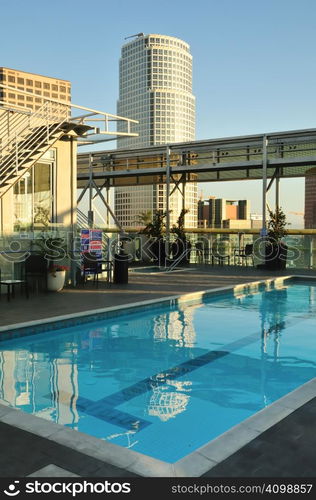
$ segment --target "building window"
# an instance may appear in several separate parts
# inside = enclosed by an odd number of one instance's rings
[[[14,229],[15,231],[46,227],[52,220],[52,173],[53,165],[50,163],[38,163],[28,171],[14,186]]]

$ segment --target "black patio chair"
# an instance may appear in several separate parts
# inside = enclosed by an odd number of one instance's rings
[[[24,278],[28,285],[32,287],[38,293],[39,289],[43,287],[46,292],[47,288],[47,282],[48,260],[44,256],[35,254],[30,254],[27,258],[24,263]]]
[[[248,262],[248,259],[251,259],[252,264],[254,267],[254,245],[252,244],[246,244],[244,248],[240,249],[235,249],[234,252],[234,265],[241,263],[242,263],[243,266],[244,262],[247,266]]]
[[[96,254],[92,252],[85,252],[82,256],[82,264],[83,280],[83,284],[85,284],[88,276],[93,276],[93,283],[97,285],[98,285],[99,279],[99,274],[102,274],[102,262],[98,259]]]
[[[230,245],[230,241],[225,239],[226,240],[215,240],[212,246],[211,251],[211,259],[212,267],[215,263],[221,266],[225,264],[230,265],[231,252]]]

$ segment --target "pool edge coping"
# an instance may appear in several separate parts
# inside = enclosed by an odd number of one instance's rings
[[[0,402],[0,422],[13,426],[101,461],[105,464],[113,465],[129,472],[135,473],[143,477],[198,477],[207,472],[267,430],[282,420],[316,396],[316,377],[307,382],[231,428],[219,436],[174,463],[165,462],[101,439],[67,428],[62,425],[5,405]],[[90,311],[83,311],[82,315],[87,316],[106,311],[113,311],[140,306],[166,302],[177,299],[178,303],[194,301],[219,292],[240,290],[262,284],[275,283],[291,279],[315,281],[316,276],[294,275],[287,275],[222,287],[196,292],[127,304]],[[28,326],[32,323],[38,325],[40,320],[12,325],[17,329]],[[62,319],[78,316],[78,314],[58,316],[57,318]],[[56,317],[52,317],[49,322],[55,321]]]
[[[63,322],[83,318],[89,318],[89,316],[101,315],[103,314],[107,317],[111,317],[111,313],[123,310],[136,309],[140,311],[147,306],[154,304],[161,305],[173,303],[173,304],[198,300],[210,295],[214,295],[226,292],[246,288],[244,287],[254,286],[293,279],[305,279],[316,280],[316,273],[315,276],[293,275],[288,275],[268,278],[261,280],[251,281],[235,285],[231,285],[182,294],[172,295],[165,297],[134,302],[127,303],[115,306],[111,306],[103,308],[93,309],[61,315],[51,316],[45,319],[33,320],[25,322],[15,323],[4,326],[0,326],[0,343],[2,333],[7,333],[9,329],[12,332],[34,327],[42,327],[54,323],[60,323],[60,327],[63,327]],[[46,329],[42,329],[43,334]],[[66,324],[64,326],[70,326]],[[35,332],[30,333],[34,334]]]

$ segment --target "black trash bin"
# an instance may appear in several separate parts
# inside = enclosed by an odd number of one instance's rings
[[[115,254],[114,262],[113,277],[113,282],[117,284],[127,284],[128,282],[128,256],[124,254]]]

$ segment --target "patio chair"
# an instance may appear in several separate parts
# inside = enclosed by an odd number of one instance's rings
[[[243,265],[245,261],[246,266],[248,263],[248,259],[251,259],[252,264],[254,267],[254,248],[253,244],[246,244],[244,248],[240,249],[235,249],[234,252],[234,265],[241,263]]]
[[[102,264],[101,260],[98,259],[96,254],[93,252],[85,252],[82,256],[82,264],[83,280],[83,284],[85,284],[88,276],[93,276],[93,283],[97,285],[98,285],[99,278],[99,274],[102,274]]]
[[[205,251],[204,244],[201,242],[199,241],[195,243],[196,261],[198,263],[204,263],[205,259]]]
[[[110,260],[101,260],[102,271],[102,275],[104,273],[106,273],[106,280],[108,284],[111,284],[113,279],[113,262]]]
[[[211,261],[212,265],[214,265],[216,261],[221,266],[225,264],[226,262],[229,266],[230,264],[230,259],[231,255],[230,250],[230,244],[229,240],[216,240],[212,246],[211,253]]]
[[[24,279],[27,283],[29,287],[30,283],[32,287],[38,294],[41,284],[45,291],[47,290],[47,278],[48,262],[43,255],[32,254],[27,257],[24,263]]]
[[[5,286],[7,290],[7,300],[10,301],[11,297],[14,298],[15,296],[15,288],[18,284],[22,290],[23,287],[27,298],[29,298],[29,294],[27,281],[23,279],[2,279],[2,273],[0,268],[0,297],[1,299],[2,286]]]

